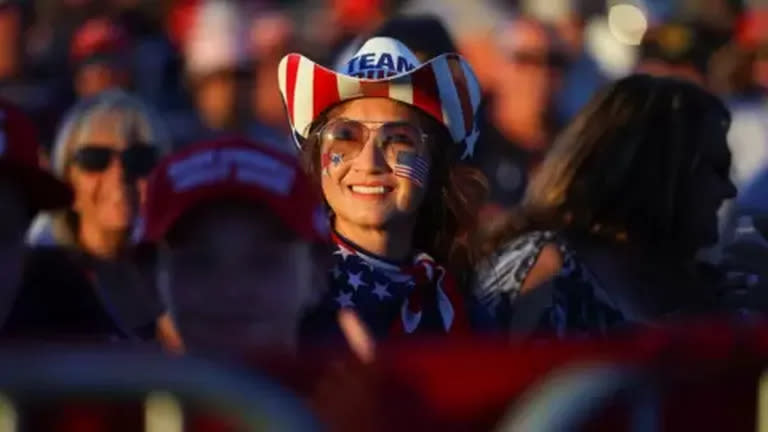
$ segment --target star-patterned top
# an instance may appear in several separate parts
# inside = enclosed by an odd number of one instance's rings
[[[316,309],[310,312],[304,324],[310,334],[322,336],[337,328],[336,318],[339,308],[354,308],[368,326],[375,338],[382,339],[396,332],[408,334],[420,330],[448,333],[458,327],[464,326],[463,303],[459,299],[452,277],[427,254],[416,254],[408,263],[395,263],[366,252],[334,232],[333,238],[336,246],[334,254],[333,267],[329,270],[330,288]]]

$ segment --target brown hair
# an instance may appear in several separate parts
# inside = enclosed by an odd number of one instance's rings
[[[717,98],[696,85],[670,78],[660,78],[634,74],[611,85],[594,97],[563,132],[529,184],[524,200],[519,209],[484,249],[488,252],[524,232],[534,230],[566,231],[572,235],[598,237],[613,242],[629,243],[642,249],[683,256],[692,252],[695,244],[688,227],[691,211],[688,198],[695,187],[693,173],[700,159],[704,134],[712,131],[710,122],[727,130],[731,115]]]
[[[418,112],[422,129],[430,137],[429,144],[432,160],[429,183],[424,199],[419,210],[414,235],[413,247],[431,255],[439,262],[447,265],[456,271],[462,271],[474,264],[476,255],[471,246],[470,240],[474,235],[477,224],[477,215],[487,196],[488,186],[486,178],[479,170],[456,162],[460,147],[454,144],[447,129],[425,114]],[[320,184],[320,141],[318,133],[330,119],[333,109],[322,114],[310,125],[308,137],[303,143],[300,157],[303,168],[316,183]]]

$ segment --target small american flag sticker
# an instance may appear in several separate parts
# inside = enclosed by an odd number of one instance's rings
[[[400,151],[397,155],[394,170],[395,175],[401,177],[409,179],[418,186],[423,187],[426,181],[429,171],[429,165],[426,159],[413,152],[405,151]]]

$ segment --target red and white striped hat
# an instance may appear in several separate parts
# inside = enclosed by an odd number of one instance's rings
[[[476,114],[481,100],[481,90],[475,74],[466,60],[454,53],[440,55],[422,64],[410,50],[397,40],[385,37],[377,37],[368,40],[339,72],[319,65],[299,54],[289,54],[282,59],[279,66],[279,85],[298,147],[306,139],[312,122],[327,109],[344,101],[364,97],[383,97],[402,102],[415,107],[434,118],[447,128],[454,142],[463,146],[462,160],[472,156],[478,135]]]

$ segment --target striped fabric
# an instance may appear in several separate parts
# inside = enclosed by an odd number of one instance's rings
[[[475,118],[480,103],[481,93],[477,78],[468,63],[457,54],[444,54],[412,69],[393,75],[394,71],[387,68],[375,69],[356,73],[370,78],[359,78],[325,68],[298,54],[290,54],[283,58],[279,66],[279,84],[291,125],[296,135],[306,139],[310,124],[318,116],[332,106],[351,99],[365,97],[385,97],[414,106],[434,118],[448,129],[454,142],[464,146],[462,160],[472,156],[478,133]],[[397,58],[397,53],[364,54],[363,57],[377,55]]]

